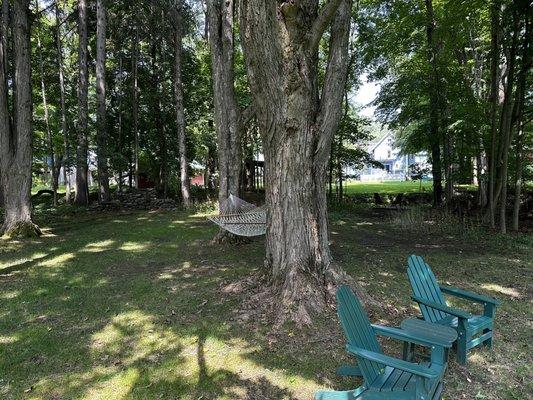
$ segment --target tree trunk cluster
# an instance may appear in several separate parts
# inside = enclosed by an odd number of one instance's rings
[[[500,34],[502,21],[502,9],[500,0],[494,0],[491,9],[491,108],[490,112],[491,126],[491,140],[489,170],[488,216],[492,228],[496,227],[496,215],[499,214],[499,229],[501,233],[507,233],[507,210],[509,178],[509,155],[512,141],[516,133],[516,145],[515,198],[513,206],[512,223],[513,230],[519,230],[520,199],[522,184],[522,161],[524,157],[523,139],[525,122],[523,113],[528,75],[532,66],[531,47],[532,38],[531,29],[531,6],[530,2],[524,2],[523,6],[515,5],[512,11],[512,24],[510,28],[511,36],[510,40],[503,41]],[[505,61],[502,68],[501,53],[505,54]]]

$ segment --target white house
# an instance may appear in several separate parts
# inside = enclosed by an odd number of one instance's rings
[[[367,147],[367,151],[375,161],[380,162],[384,167],[383,169],[370,165],[366,166],[360,173],[360,180],[365,181],[404,180],[409,179],[409,166],[416,163],[425,166],[428,162],[427,153],[423,152],[415,154],[402,154],[400,148],[396,145],[393,132],[386,132],[369,143]]]

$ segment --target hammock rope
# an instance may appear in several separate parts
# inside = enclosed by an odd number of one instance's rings
[[[262,235],[266,233],[266,209],[264,206],[258,207],[241,199],[231,194],[221,207],[224,213],[216,216],[208,217],[208,219],[222,228],[236,235],[249,237]]]

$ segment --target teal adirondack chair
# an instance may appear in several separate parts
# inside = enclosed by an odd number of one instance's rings
[[[491,348],[492,344],[495,309],[501,302],[493,298],[477,294],[454,287],[439,285],[431,269],[420,256],[412,255],[408,258],[408,274],[413,293],[412,299],[418,303],[423,317],[426,321],[456,328],[458,334],[457,345],[457,360],[462,364],[466,364],[468,351],[481,344]],[[449,307],[446,303],[443,293],[485,305],[483,315],[473,315],[460,309]]]
[[[339,318],[348,341],[347,350],[356,357],[364,381],[363,385],[356,389],[347,391],[320,391],[315,394],[315,400],[369,400],[373,399],[416,400],[437,400],[441,398],[442,386],[442,378],[446,369],[445,347],[452,347],[449,341],[446,346],[437,341],[431,341],[426,338],[399,329],[375,325],[371,325],[367,315],[359,301],[348,286],[342,286],[337,290],[338,310]],[[430,363],[420,364],[406,361],[384,355],[376,338],[376,334],[429,347],[432,349]]]

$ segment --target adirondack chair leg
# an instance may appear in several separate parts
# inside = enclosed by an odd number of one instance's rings
[[[484,303],[484,315],[493,319],[495,314],[495,305],[490,303]],[[490,349],[492,348],[492,334],[489,339],[485,340],[482,344]],[[487,333],[488,332],[492,330],[490,329],[484,329],[483,334]]]
[[[440,347],[436,346],[438,347],[432,347],[431,356],[431,362],[437,364],[442,365],[446,365],[447,361],[447,349],[442,348],[444,347]]]
[[[466,325],[466,320],[459,318],[458,327],[457,332],[458,330],[457,349],[457,360],[460,364],[465,365],[467,361],[467,342],[468,338],[465,323]]]
[[[415,345],[412,343],[408,342],[404,342],[403,345],[403,360],[408,361],[412,361],[413,358]]]

